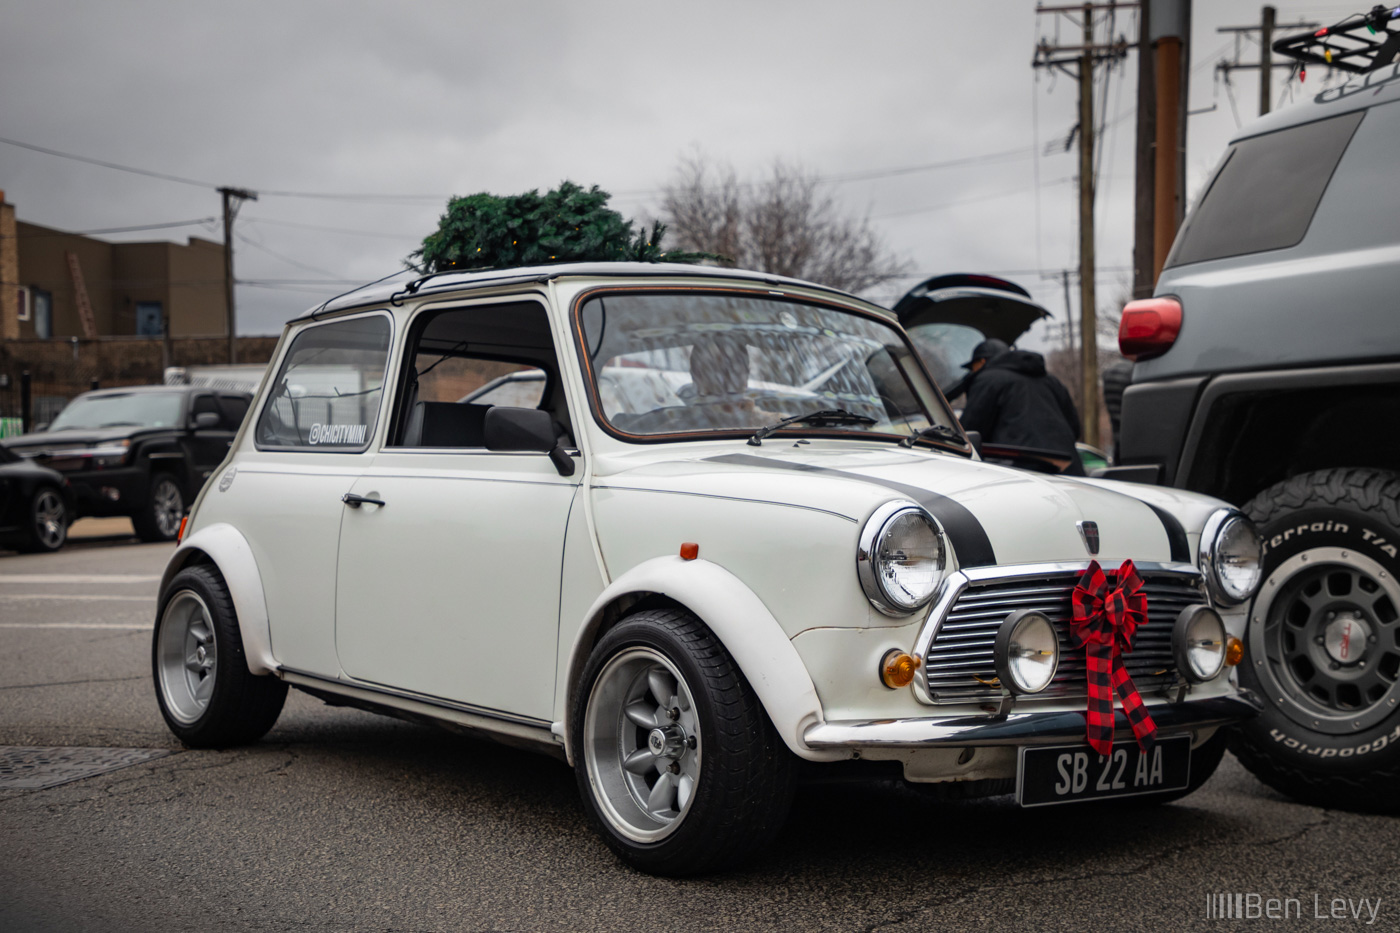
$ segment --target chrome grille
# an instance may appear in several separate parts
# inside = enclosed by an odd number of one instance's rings
[[[1083,570],[1068,570],[967,584],[938,629],[925,659],[924,672],[930,697],[936,702],[972,702],[1001,695],[993,658],[993,644],[998,626],[1015,609],[1033,609],[1043,613],[1055,624],[1061,647],[1060,665],[1050,687],[1036,696],[1053,697],[1079,696],[1087,694],[1084,653],[1071,648],[1072,592]],[[1141,691],[1175,682],[1176,672],[1171,645],[1172,627],[1182,608],[1207,601],[1200,575],[1187,573],[1156,573],[1140,571],[1148,603],[1148,620],[1134,635],[1134,650],[1124,658],[1126,669]]]

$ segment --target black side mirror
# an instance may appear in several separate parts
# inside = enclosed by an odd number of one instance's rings
[[[220,423],[220,417],[217,413],[211,412],[202,412],[194,415],[193,420],[193,426],[197,429],[209,429],[217,427]]]
[[[560,475],[569,476],[575,472],[575,463],[562,444],[563,434],[557,427],[551,414],[540,409],[494,406],[486,412],[484,423],[484,446],[490,451],[526,451],[547,453]]]
[[[976,431],[966,431],[964,432],[970,443],[980,457],[982,453],[982,436],[980,432]]]

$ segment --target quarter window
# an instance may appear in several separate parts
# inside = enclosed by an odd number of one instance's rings
[[[1243,140],[1230,148],[1214,178],[1185,224],[1166,263],[1168,267],[1295,246],[1303,239],[1321,198],[1365,111],[1359,111]]]
[[[380,314],[329,323],[307,328],[294,339],[267,394],[255,435],[260,448],[352,452],[368,448],[379,414],[391,335],[390,321]]]

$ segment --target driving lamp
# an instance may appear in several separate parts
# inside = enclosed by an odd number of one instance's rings
[[[1257,590],[1262,578],[1262,543],[1251,521],[1241,513],[1234,510],[1222,510],[1211,517],[1202,537],[1201,563],[1209,581],[1213,595],[1224,605],[1236,605],[1252,597]]]
[[[1225,663],[1228,637],[1224,624],[1219,615],[1207,605],[1192,605],[1182,610],[1174,624],[1172,640],[1173,652],[1178,670],[1192,683],[1200,683],[1211,680],[1220,673]]]
[[[1046,615],[1033,610],[1023,609],[1009,614],[998,629],[993,650],[996,669],[1000,683],[1017,695],[1039,693],[1051,684],[1058,668],[1059,652],[1058,638],[1053,624]]]
[[[930,516],[915,504],[907,503],[888,503],[873,514],[862,531],[857,554],[857,568],[862,588],[875,608],[886,615],[905,615],[926,604],[931,600],[940,581],[945,564],[945,552],[941,533]]]

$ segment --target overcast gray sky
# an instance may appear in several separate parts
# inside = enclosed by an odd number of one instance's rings
[[[882,177],[832,182],[831,190],[850,211],[867,216],[918,277],[953,271],[1000,271],[1030,289],[1061,320],[1065,310],[1058,281],[1043,276],[1077,263],[1074,153],[1044,154],[1077,121],[1075,84],[1029,67],[1036,41],[1056,35],[1056,16],[1036,13],[1034,0],[946,0],[631,2],[246,2],[229,3],[0,0],[0,137],[184,178],[199,185],[150,178],[0,144],[0,185],[22,220],[77,231],[212,218],[220,212],[216,185],[244,186],[262,193],[238,218],[239,333],[267,333],[321,298],[393,271],[433,228],[449,195],[547,189],[566,179],[612,191],[614,206],[628,216],[652,215],[681,155],[698,150],[752,175],[780,156],[824,176],[885,173]],[[1098,209],[1099,289],[1105,300],[1126,289],[1131,253],[1135,56],[1109,78]],[[1217,109],[1190,118],[1188,164],[1193,187],[1206,175],[1237,126],[1227,89],[1215,81],[1214,63],[1234,56],[1233,40],[1215,29],[1259,21],[1259,2],[1196,0],[1194,12],[1191,107]],[[1281,23],[1304,17],[1331,23],[1368,5],[1279,5]],[[1241,121],[1257,114],[1257,76],[1236,72],[1233,96]],[[216,224],[108,236],[114,240],[222,236]],[[871,294],[889,304],[917,277]],[[1135,13],[1122,12],[1115,31],[1136,37]],[[903,171],[960,158],[969,163],[942,169]],[[1061,38],[1076,42],[1075,27],[1060,18]],[[1258,45],[1245,41],[1242,59],[1257,60]]]

